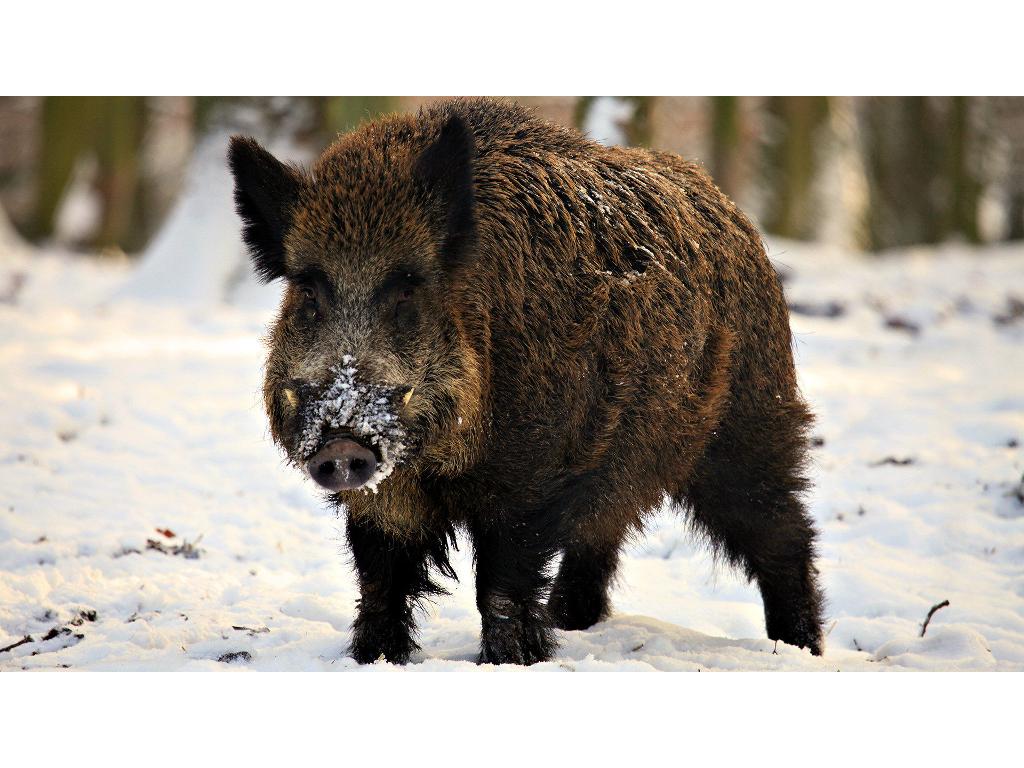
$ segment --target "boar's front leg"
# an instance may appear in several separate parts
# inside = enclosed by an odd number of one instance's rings
[[[473,524],[470,529],[475,550],[477,603],[481,616],[481,646],[480,663],[532,664],[550,659],[556,648],[551,625],[543,599],[549,583],[547,566],[559,547],[543,515],[527,519],[480,522]]]
[[[414,639],[416,629],[413,614],[417,600],[427,595],[444,593],[430,578],[428,568],[430,562],[450,570],[446,560],[447,540],[444,535],[407,540],[398,538],[386,532],[372,522],[364,519],[354,520],[351,515],[347,518],[346,531],[357,572],[361,596],[358,604],[350,650],[351,655],[358,663],[371,663],[382,657],[391,663],[404,664],[419,647]]]

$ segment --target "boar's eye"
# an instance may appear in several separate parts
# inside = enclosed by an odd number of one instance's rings
[[[396,295],[396,303],[401,304],[409,301],[413,298],[415,290],[414,286],[410,285],[405,285],[401,287]]]
[[[418,287],[424,280],[413,272],[406,270],[400,270],[391,274],[378,290],[376,299],[389,307],[395,321],[407,321],[415,315],[414,300]]]
[[[299,316],[305,321],[312,321],[316,319],[318,307],[318,291],[315,283],[308,282],[302,282],[295,285],[296,293],[299,301],[298,306]]]
[[[294,275],[290,278],[293,306],[300,321],[309,322],[315,321],[318,315],[325,307],[331,295],[331,284],[327,275],[320,269],[313,267]]]
[[[406,283],[399,286],[394,295],[395,306],[394,310],[395,318],[399,320],[407,319],[410,315],[412,311],[412,300],[415,294],[415,285]]]

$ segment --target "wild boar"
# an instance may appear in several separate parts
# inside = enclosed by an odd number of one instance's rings
[[[609,616],[608,590],[625,540],[642,532],[646,517],[670,497],[706,542],[757,584],[763,597],[768,637],[822,653],[822,596],[815,565],[815,532],[802,500],[811,415],[796,386],[787,305],[757,230],[698,166],[670,153],[602,146],[505,100],[444,100],[416,114],[382,117],[338,138],[308,170],[281,163],[250,138],[234,137],[229,154],[243,236],[261,278],[286,281],[281,311],[270,333],[264,392],[273,437],[290,459],[346,510],[346,528],[361,592],[350,649],[355,660],[405,663],[416,650],[414,608],[422,597],[444,593],[435,574],[455,577],[447,555],[457,529],[466,530],[474,548],[482,662],[528,664],[550,659],[557,646],[553,629],[582,630]],[[553,579],[548,567],[562,554]]]

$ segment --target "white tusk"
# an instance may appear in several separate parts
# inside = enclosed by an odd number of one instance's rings
[[[298,399],[296,393],[290,389],[286,388],[282,390],[282,393],[289,406],[293,409],[297,407],[298,403]]]

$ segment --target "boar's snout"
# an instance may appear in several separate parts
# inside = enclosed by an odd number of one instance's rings
[[[330,491],[337,491],[358,489],[367,483],[377,469],[377,458],[373,451],[348,437],[330,440],[317,451],[307,462],[306,466],[310,476],[320,486]]]

